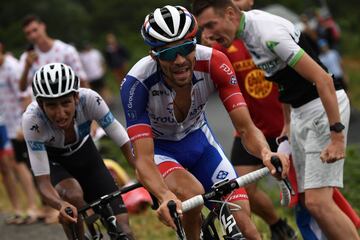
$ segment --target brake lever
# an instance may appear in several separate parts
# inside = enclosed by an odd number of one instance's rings
[[[277,173],[281,174],[282,172],[282,167],[280,159],[276,156],[272,156],[271,158],[271,162],[275,167]],[[293,189],[289,180],[286,176],[285,178],[281,180],[284,182],[286,187],[287,187],[289,191],[292,196],[295,196],[296,193],[295,192]]]
[[[177,236],[179,240],[186,240],[186,236],[182,225],[180,217],[176,211],[176,203],[172,200],[170,200],[167,205],[168,208],[171,216],[175,224],[177,229],[176,230]]]
[[[293,196],[297,195],[296,194],[293,188],[292,187],[290,182],[288,178],[287,177],[281,180],[285,183],[285,185],[288,189],[291,195]]]

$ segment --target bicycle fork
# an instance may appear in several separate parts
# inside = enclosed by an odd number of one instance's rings
[[[101,212],[101,220],[104,226],[106,227],[108,234],[112,240],[129,240],[129,239],[125,233],[122,230],[120,226],[117,222],[116,216],[114,214],[109,203],[104,206],[106,207],[101,207],[99,208]]]

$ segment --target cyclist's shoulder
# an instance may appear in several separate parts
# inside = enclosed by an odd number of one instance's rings
[[[36,125],[36,127],[32,129],[24,129],[25,132],[27,130],[32,131],[38,129],[41,124],[42,128],[46,127],[47,126],[46,122],[48,121],[45,115],[41,109],[36,101],[34,101],[30,104],[29,104],[22,116],[22,121],[24,125]]]
[[[131,86],[136,85],[142,85],[146,87],[147,88],[149,88],[154,84],[160,81],[161,79],[159,72],[158,66],[155,60],[150,57],[152,56],[146,56],[141,59],[133,66],[125,77],[125,78],[121,85],[121,89]]]

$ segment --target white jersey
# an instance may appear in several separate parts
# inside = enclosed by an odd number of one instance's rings
[[[265,71],[266,77],[270,77],[280,70],[286,67],[287,65],[294,66],[303,54],[303,51],[298,44],[300,36],[300,32],[290,21],[275,15],[259,10],[252,10],[247,12],[243,12],[239,34],[253,58],[253,60],[257,66]]]
[[[80,52],[80,58],[89,81],[91,81],[99,79],[103,77],[104,75],[104,59],[100,51],[96,49],[92,48],[91,50],[85,51]]]
[[[27,77],[29,85],[31,86],[32,79],[38,69],[42,66],[46,64],[54,62],[58,62],[63,63],[70,66],[81,80],[87,80],[87,77],[80,60],[79,54],[75,48],[71,45],[65,43],[59,40],[54,40],[52,48],[48,52],[43,52],[35,45],[34,51],[38,54],[38,58],[32,65],[30,69]],[[20,63],[22,68],[24,69],[27,55],[27,52],[24,52],[20,58]]]
[[[10,55],[5,55],[4,61],[0,68],[0,110],[2,117],[2,123],[6,126],[9,138],[14,139],[18,130],[21,129],[21,120],[22,108],[20,96],[19,84],[20,72],[20,68],[19,63],[17,59]]]
[[[80,98],[79,103],[76,107],[76,115],[74,123],[74,127],[76,134],[76,141],[73,143],[65,145],[65,138],[64,131],[52,124],[41,109],[36,101],[34,101],[28,106],[26,111],[23,115],[22,120],[23,131],[27,146],[32,169],[37,177],[39,175],[49,174],[49,169],[48,156],[46,147],[68,150],[65,155],[70,155],[79,149],[89,136],[92,120],[97,121],[98,125],[102,127],[109,136],[120,146],[129,141],[126,131],[121,125],[113,116],[108,107],[99,94],[90,89],[80,88],[79,93]]]

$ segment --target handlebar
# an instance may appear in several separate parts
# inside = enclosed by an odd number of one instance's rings
[[[225,196],[230,193],[234,190],[238,188],[243,187],[247,185],[257,181],[270,174],[269,168],[265,167],[252,172],[231,180],[225,180],[217,183],[213,185],[213,190],[207,193],[200,195],[195,196],[181,203],[183,212],[186,212],[198,206],[202,205],[205,201]],[[294,192],[289,181],[287,179],[283,179],[280,182],[280,188],[282,193],[282,197],[281,204],[284,206],[290,205],[291,195]],[[272,164],[275,166],[278,173],[281,173],[282,169],[280,159],[274,155],[271,159]]]
[[[142,187],[142,184],[138,182],[122,188],[109,194],[105,195],[101,197],[97,200],[89,204],[87,204],[78,210],[79,213],[82,213],[93,207],[101,205],[105,205],[115,198],[124,193],[126,193],[135,189],[138,188]]]

